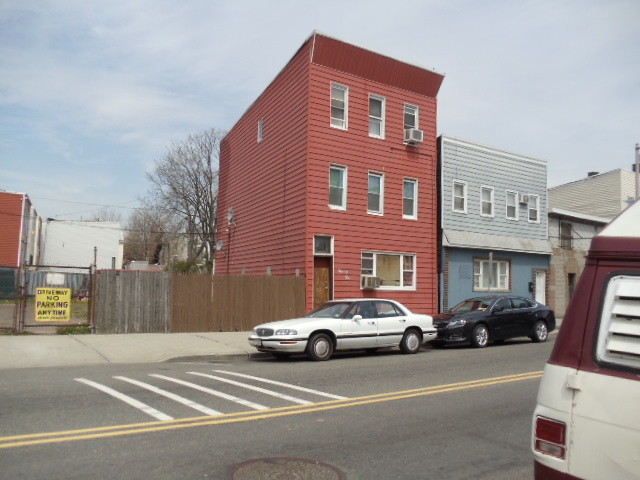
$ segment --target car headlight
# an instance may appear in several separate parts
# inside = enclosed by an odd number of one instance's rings
[[[278,329],[280,330],[276,330],[275,335],[297,335],[297,331],[293,329]]]
[[[448,325],[448,327],[457,327],[466,325],[469,321],[466,319],[454,319],[456,320],[452,320]]]

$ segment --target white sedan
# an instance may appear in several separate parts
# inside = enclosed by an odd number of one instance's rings
[[[398,346],[403,353],[413,354],[418,352],[422,344],[436,338],[436,333],[431,316],[412,313],[408,308],[396,301],[376,299],[351,299],[332,301],[324,304],[314,310],[305,317],[262,324],[254,328],[248,343],[262,352],[268,352],[279,358],[285,358],[294,353],[306,353],[309,358],[317,361],[328,360],[335,350],[363,349],[372,351],[380,348]]]

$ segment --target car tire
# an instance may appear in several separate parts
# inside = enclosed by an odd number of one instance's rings
[[[472,332],[471,339],[471,343],[473,347],[478,348],[483,348],[487,346],[489,342],[489,331],[486,325],[482,324],[477,324]]]
[[[538,343],[545,342],[548,338],[548,328],[546,323],[542,320],[538,320],[534,325],[532,334],[530,337],[533,342]]]
[[[309,341],[307,347],[307,356],[314,361],[326,361],[331,357],[334,347],[332,340],[327,334],[319,333],[312,336]]]
[[[401,351],[405,354],[414,354],[419,352],[422,343],[422,339],[420,334],[417,330],[413,329],[408,329],[404,334],[401,341],[399,346]]]

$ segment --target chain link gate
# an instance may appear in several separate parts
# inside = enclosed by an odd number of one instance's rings
[[[35,333],[56,333],[57,327],[66,326],[73,327],[92,326],[93,271],[91,267],[63,266],[39,266],[26,266],[16,269],[14,295],[14,301],[13,330],[19,333],[26,331],[31,331]],[[0,321],[2,321],[2,308],[0,308]]]

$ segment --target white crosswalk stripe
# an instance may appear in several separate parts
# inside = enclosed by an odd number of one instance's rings
[[[107,386],[82,378],[76,378],[75,380],[95,388],[116,398],[128,404],[161,421],[170,420],[174,418],[161,412],[144,403],[137,400],[127,395],[121,393]]]
[[[227,383],[244,388],[262,393],[282,399],[284,399],[296,403],[304,405],[308,405],[314,403],[314,402],[309,401],[283,394],[273,391],[247,384],[216,376],[198,372],[187,372],[190,374],[212,379]]]
[[[153,377],[162,379],[189,387],[236,403],[243,405],[256,410],[267,410],[269,407],[242,399],[222,392],[189,382],[157,374],[149,374]]]
[[[221,370],[215,370],[215,372],[230,375],[236,376],[249,379],[271,384],[285,387],[298,390],[317,395],[335,399],[340,400],[348,399],[345,397],[303,387],[282,382],[267,379],[250,375],[240,373]]]
[[[180,403],[208,415],[214,416],[223,414],[222,413],[185,398],[168,391],[162,389],[146,383],[125,377],[120,376],[116,376],[112,378],[124,381],[148,390]]]
[[[219,388],[227,384],[227,390],[234,389],[242,389],[257,393],[247,394],[257,399],[261,396],[275,397],[279,401],[273,400],[271,404],[282,405],[282,402],[304,405],[311,405],[317,402],[284,393],[287,389],[304,392],[308,398],[321,397],[337,400],[343,400],[348,398],[314,389],[261,377],[225,370],[211,370],[219,375],[192,371],[182,373],[202,378],[202,382],[196,383],[165,375],[150,373],[149,377],[181,386],[241,405],[250,409],[263,411],[272,408],[256,401],[250,400],[226,393]],[[125,376],[115,375],[109,385],[116,381],[125,382],[141,389],[138,393],[155,405],[157,402],[161,409],[173,414],[173,410],[179,407],[159,398],[163,397],[209,416],[218,416],[227,413],[233,413],[233,408],[217,410],[206,405],[207,401],[199,403],[189,398],[183,393],[179,395],[170,391],[171,389],[150,383]],[[120,392],[115,388],[84,378],[76,378],[77,381],[109,395],[157,420],[165,421],[174,419],[174,417],[155,408],[131,396]],[[267,384],[279,388],[275,389],[263,388],[260,384]],[[154,402],[149,393],[158,394],[158,399]],[[131,395],[137,396],[134,391]],[[181,418],[178,414],[175,418]]]

